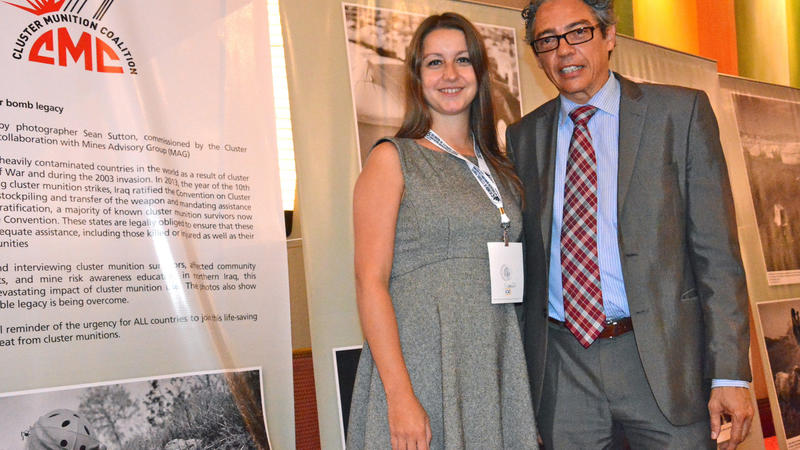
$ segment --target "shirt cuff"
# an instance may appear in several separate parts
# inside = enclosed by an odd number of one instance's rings
[[[747,381],[738,380],[720,379],[712,379],[711,388],[724,387],[734,387],[749,388],[750,386]]]

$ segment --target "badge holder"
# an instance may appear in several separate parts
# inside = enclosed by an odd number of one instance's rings
[[[508,235],[509,223],[503,223],[503,242],[491,242],[487,243],[489,255],[491,294],[491,300],[493,304],[521,303],[523,299],[524,274],[523,269],[522,244],[518,242],[509,242]]]

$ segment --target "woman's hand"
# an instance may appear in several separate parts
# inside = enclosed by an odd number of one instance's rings
[[[392,450],[428,450],[432,436],[429,418],[423,407],[414,395],[410,393],[388,400],[388,415]]]

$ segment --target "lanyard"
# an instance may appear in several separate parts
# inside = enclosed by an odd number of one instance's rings
[[[473,136],[473,146],[476,158],[478,162],[478,166],[456,151],[437,134],[433,130],[429,130],[424,138],[447,153],[460,159],[465,163],[472,174],[478,182],[490,200],[499,210],[501,217],[501,226],[503,230],[503,238],[506,246],[508,246],[508,231],[511,222],[504,210],[502,198],[499,190],[480,151]]]

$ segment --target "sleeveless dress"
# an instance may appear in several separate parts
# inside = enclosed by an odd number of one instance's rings
[[[415,394],[429,416],[432,432],[431,449],[537,449],[537,435],[518,320],[513,304],[491,305],[487,242],[501,240],[500,215],[463,162],[453,156],[422,147],[412,139],[387,139],[397,147],[405,185],[397,219],[393,263],[389,286],[398,326],[403,355]],[[347,450],[391,448],[385,391],[366,341],[360,357],[352,398],[347,440]],[[521,215],[517,198],[499,182],[497,175],[493,173],[511,221],[510,239],[519,241],[521,233]]]

